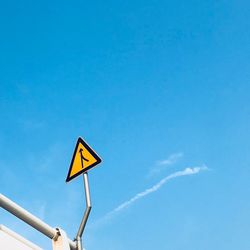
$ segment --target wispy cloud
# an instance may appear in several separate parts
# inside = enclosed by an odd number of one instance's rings
[[[167,159],[160,160],[156,162],[155,166],[153,166],[149,172],[148,177],[152,177],[151,176],[156,174],[160,172],[166,168],[167,167],[176,163],[183,157],[183,153],[179,152],[180,153],[175,153],[170,155]]]
[[[183,157],[183,153],[173,153],[175,154],[171,154],[167,159],[158,161],[157,164],[158,165],[171,165],[175,163],[181,158]]]
[[[189,167],[183,170],[175,172],[169,175],[162,179],[156,184],[149,188],[143,191],[136,194],[135,196],[128,200],[124,202],[118,206],[110,212],[105,215],[101,220],[101,221],[105,221],[113,216],[117,213],[127,208],[131,205],[138,200],[143,198],[144,197],[148,196],[148,195],[153,193],[160,189],[162,186],[170,180],[178,177],[192,175],[197,174],[200,172],[208,169],[206,165],[202,165],[202,166],[193,167]]]

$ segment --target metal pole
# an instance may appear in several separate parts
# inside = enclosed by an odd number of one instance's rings
[[[80,236],[78,236],[76,240],[77,246],[77,250],[82,250],[83,249],[82,246],[82,240]]]
[[[87,172],[86,171],[83,175],[84,180],[84,184],[86,200],[86,207],[83,218],[80,225],[79,229],[77,233],[76,238],[77,239],[81,238],[87,222],[91,209],[90,191],[89,187],[88,176]],[[79,248],[78,250],[80,250]]]
[[[43,234],[51,239],[56,239],[58,236],[58,230],[55,229],[50,226],[41,220],[24,209],[6,197],[4,195],[0,194],[0,206],[12,214],[25,222]],[[69,239],[68,239],[71,250],[76,250],[77,248],[76,243]]]

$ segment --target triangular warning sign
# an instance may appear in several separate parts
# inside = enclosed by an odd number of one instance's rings
[[[71,163],[66,181],[67,182],[68,182],[79,175],[87,171],[95,166],[101,162],[100,158],[94,151],[83,139],[79,137],[77,141]]]

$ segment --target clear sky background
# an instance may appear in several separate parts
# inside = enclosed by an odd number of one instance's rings
[[[10,1],[1,1],[0,12],[0,184],[1,192],[51,225],[63,227],[72,240],[76,234],[85,206],[83,183],[81,176],[66,185],[65,180],[77,137],[82,136],[104,160],[102,164],[89,172],[93,208],[84,236],[85,250],[134,250],[138,249],[177,250],[250,250],[250,218],[250,153],[250,1],[185,0],[181,1],[123,1],[119,0],[98,1]],[[0,222],[31,240],[45,249],[51,249],[51,241],[1,209]],[[170,179],[160,187],[114,212],[115,208],[175,173],[190,173],[196,170],[195,174]]]

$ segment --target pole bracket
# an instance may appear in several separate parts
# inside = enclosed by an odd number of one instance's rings
[[[52,240],[52,244],[53,250],[70,250],[70,246],[68,241],[67,234],[62,229],[58,228],[56,228],[57,234],[57,238],[54,237]]]

